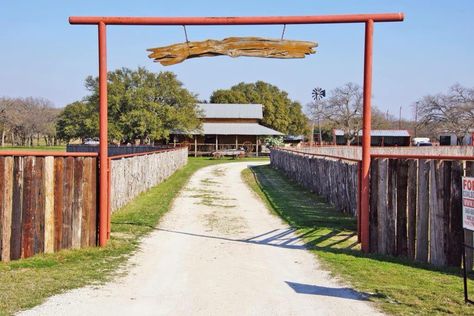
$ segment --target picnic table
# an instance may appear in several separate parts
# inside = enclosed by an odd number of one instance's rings
[[[224,150],[220,150],[212,152],[212,154],[213,158],[218,159],[227,156],[233,157],[235,159],[239,158],[243,158],[245,155],[245,150],[235,149],[228,149]]]

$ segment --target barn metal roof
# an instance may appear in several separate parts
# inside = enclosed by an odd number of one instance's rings
[[[378,137],[410,137],[409,131],[405,130],[371,130],[371,136]],[[334,132],[336,136],[342,136],[344,135],[344,131],[339,129],[335,129]],[[358,135],[362,137],[362,131],[359,131]]]
[[[277,131],[267,127],[261,125],[257,123],[202,123],[202,127],[201,130],[191,132],[188,134],[195,135],[250,135],[267,136],[271,136],[284,135]],[[186,134],[181,132],[174,132],[177,134]]]
[[[198,103],[197,105],[203,112],[203,118],[227,118],[250,119],[262,119],[263,117],[262,104],[221,104],[213,103],[209,104],[203,103]]]

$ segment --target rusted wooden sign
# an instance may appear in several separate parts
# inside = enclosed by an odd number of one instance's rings
[[[296,58],[303,58],[307,55],[316,53],[314,49],[318,44],[314,42],[290,40],[269,39],[257,37],[230,37],[223,40],[208,40],[196,42],[186,42],[163,47],[153,48],[146,50],[152,52],[147,56],[166,66],[180,63],[187,59],[199,57],[210,57],[226,55],[232,57],[239,57],[243,56],[248,57],[277,58],[285,59]]]

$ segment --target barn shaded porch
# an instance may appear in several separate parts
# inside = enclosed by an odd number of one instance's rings
[[[193,135],[189,136],[179,135],[174,135],[172,138],[174,146],[188,146],[189,156],[210,156],[214,152],[228,150],[244,150],[247,156],[255,156],[268,155],[270,150],[264,144],[264,136],[252,135]]]

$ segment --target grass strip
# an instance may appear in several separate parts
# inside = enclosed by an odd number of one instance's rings
[[[8,263],[0,263],[0,315],[10,315],[20,310],[31,308],[41,303],[48,297],[72,289],[88,285],[100,284],[114,277],[130,256],[136,250],[140,243],[140,238],[150,232],[158,223],[160,219],[169,209],[174,198],[195,171],[203,167],[215,164],[249,160],[245,159],[233,160],[229,159],[213,160],[206,158],[190,158],[188,164],[162,183],[142,194],[130,203],[112,215],[112,226],[111,239],[105,248],[89,248],[73,250],[66,250],[53,254],[36,256]]]
[[[397,315],[436,315],[443,314],[474,315],[474,306],[464,304],[462,276],[459,268],[436,268],[426,264],[414,263],[406,259],[379,255],[362,253],[357,242],[355,219],[344,215],[332,208],[320,197],[297,185],[278,171],[267,165],[252,167],[243,171],[242,178],[267,205],[269,209],[282,218],[297,230],[297,234],[303,238],[308,248],[318,257],[325,268],[331,271],[334,276],[342,278],[376,304],[384,312]],[[470,297],[474,297],[474,281],[469,280]]]

